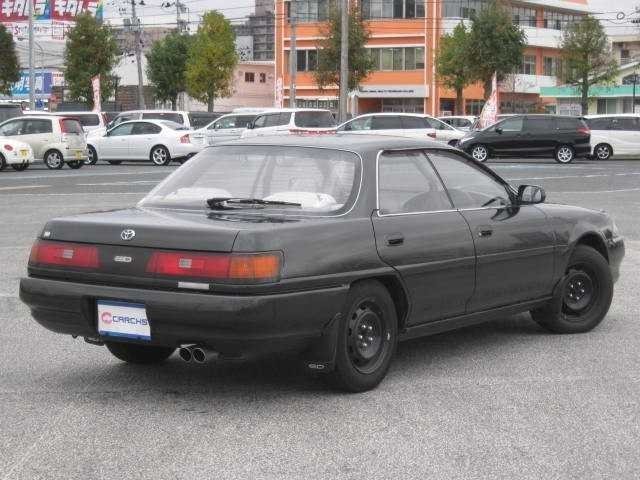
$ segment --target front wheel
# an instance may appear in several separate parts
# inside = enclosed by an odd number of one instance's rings
[[[60,152],[55,150],[51,150],[45,154],[45,164],[48,168],[53,170],[62,168],[64,164],[63,156]]]
[[[571,256],[564,278],[554,297],[546,307],[531,311],[532,318],[543,327],[553,332],[560,333],[580,333],[590,331],[600,323],[608,312],[613,297],[613,281],[607,260],[598,252],[594,249],[585,245],[578,245]]]
[[[554,159],[555,158],[556,162],[563,164],[569,164],[574,160],[575,156],[575,151],[571,146],[567,145],[560,145],[556,150]]]
[[[151,150],[150,154],[150,158],[153,163],[158,166],[164,166],[169,165],[171,161],[171,157],[169,152],[167,148],[163,146],[156,146]]]
[[[484,162],[488,159],[489,155],[488,149],[485,145],[480,144],[474,145],[471,149],[471,155],[475,160],[480,162]]]
[[[106,346],[110,353],[124,362],[138,364],[150,364],[161,363],[171,356],[175,350],[175,348],[146,345],[142,345],[130,343],[106,342]]]
[[[352,392],[361,392],[375,388],[385,377],[396,349],[397,341],[397,316],[393,302],[386,288],[377,281],[368,281],[355,284],[351,289],[340,319],[336,349],[335,370],[329,374],[330,381],[338,388]]]
[[[68,166],[72,169],[79,169],[84,165],[84,161],[78,160],[74,160],[76,161],[71,161],[67,162]]]

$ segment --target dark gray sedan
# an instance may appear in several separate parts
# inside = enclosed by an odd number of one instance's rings
[[[307,368],[326,374],[337,386],[353,392],[374,388],[385,376],[399,340],[436,333],[528,310],[545,329],[565,333],[587,332],[597,326],[608,312],[625,245],[611,218],[603,212],[546,203],[543,189],[535,186],[512,187],[489,169],[462,153],[438,143],[382,136],[332,136],[328,137],[278,137],[233,142],[206,149],[166,179],[134,208],[54,219],[47,223],[31,251],[27,277],[21,280],[20,294],[36,321],[52,331],[85,338],[88,343],[106,346],[115,357],[130,363],[156,363],[167,359],[177,348],[183,360],[195,362],[289,350],[298,351]]]

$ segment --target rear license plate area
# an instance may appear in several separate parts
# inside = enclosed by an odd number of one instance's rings
[[[145,305],[120,301],[106,300],[97,300],[97,322],[99,334],[103,336],[125,338],[146,341],[151,341],[150,324],[147,317]]]

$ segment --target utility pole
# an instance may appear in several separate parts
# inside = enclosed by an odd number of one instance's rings
[[[348,63],[349,51],[349,0],[341,0],[341,41],[340,64],[340,79],[339,102],[339,120],[341,124],[347,120],[347,107],[349,83],[349,67]]]
[[[145,109],[144,91],[141,55],[141,25],[136,13],[136,0],[131,0],[132,16],[132,25],[134,29],[135,54],[137,66],[138,86],[138,109]]]
[[[290,5],[290,24],[291,28],[290,47],[290,85],[289,92],[290,100],[289,104],[290,108],[296,108],[296,93],[297,71],[297,43],[296,33],[297,23],[297,9],[296,0],[291,0]]]
[[[29,73],[29,100],[30,110],[35,110],[35,81],[34,58],[34,44],[33,5],[33,0],[28,0],[28,13],[29,17],[28,22],[28,30],[29,42],[28,47],[29,49],[28,53]]]
[[[183,4],[179,1],[181,0],[176,0],[175,4],[176,8],[176,18],[177,32],[182,34],[184,30],[181,17],[181,10],[183,6]]]

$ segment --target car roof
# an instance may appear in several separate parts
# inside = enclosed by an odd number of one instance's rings
[[[184,111],[165,110],[159,109],[152,109],[150,110],[134,110],[119,112],[118,115],[128,114],[141,113],[164,113],[183,114],[187,114],[190,112]]]
[[[163,119],[133,119],[135,120],[130,120],[124,121],[120,123],[114,127],[112,128],[116,128],[122,125],[128,124],[131,123],[138,123],[143,122],[155,124],[159,126],[166,127],[166,124],[163,122],[170,122],[169,120]],[[175,123],[178,125],[183,126],[183,125]],[[176,122],[172,122],[170,123],[174,123]]]
[[[375,152],[382,150],[398,150],[421,149],[425,148],[455,150],[454,148],[434,140],[424,140],[398,136],[367,134],[350,134],[299,135],[254,137],[219,143],[214,148],[220,146],[270,146],[293,147],[310,147],[351,151],[360,154]]]
[[[625,114],[603,114],[585,115],[584,118],[591,119],[601,118],[618,117],[636,117],[636,118],[640,117],[640,114],[632,113],[629,113]]]
[[[285,113],[308,112],[331,112],[327,109],[309,108],[280,108],[282,109],[277,109],[264,111],[260,112],[256,112],[257,115],[263,114],[280,113]],[[237,114],[243,112],[231,112]]]
[[[417,113],[393,112],[379,112],[377,113],[370,113],[362,114],[352,118],[351,120],[372,116],[403,116],[418,117],[422,118],[426,117],[435,118],[425,114]]]

